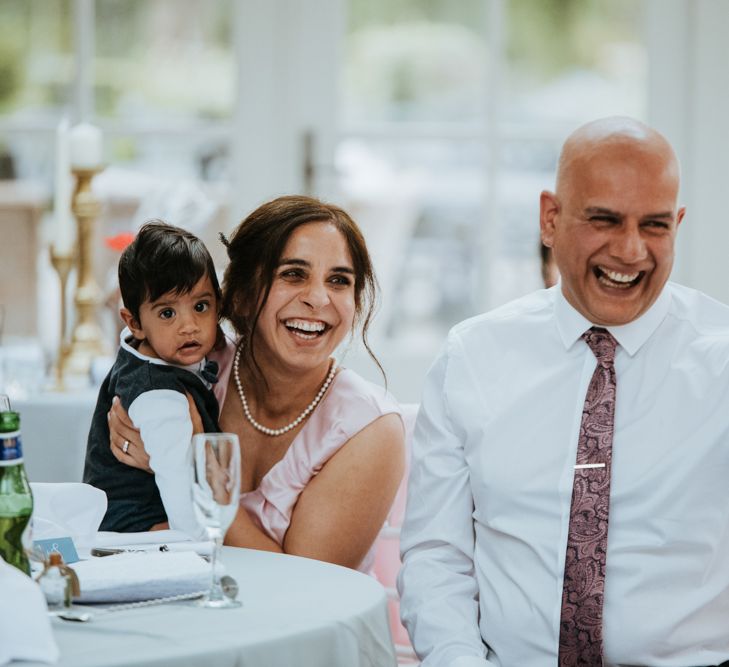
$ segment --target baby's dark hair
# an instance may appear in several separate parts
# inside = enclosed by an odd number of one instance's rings
[[[207,249],[201,240],[186,230],[170,225],[159,220],[150,220],[142,226],[133,242],[122,253],[118,268],[119,287],[124,305],[138,321],[140,308],[145,301],[154,301],[167,292],[182,294],[189,292],[206,274],[210,279],[219,305],[223,300],[213,261]]]

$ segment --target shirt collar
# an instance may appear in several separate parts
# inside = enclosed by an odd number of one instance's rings
[[[667,283],[654,303],[645,313],[635,320],[624,325],[605,327],[615,338],[620,346],[631,356],[635,355],[642,346],[656,330],[667,314],[671,303],[671,292]],[[553,288],[555,292],[555,315],[557,326],[565,348],[569,349],[582,335],[586,330],[595,325],[575,309],[565,298],[560,284]]]
[[[184,369],[199,375],[205,365],[206,360],[204,357],[201,361],[194,364],[184,366],[170,363],[162,359],[148,356],[142,353],[132,344],[133,340],[132,334],[129,328],[125,327],[120,334],[120,347],[137,358],[154,364],[166,366],[173,366]]]

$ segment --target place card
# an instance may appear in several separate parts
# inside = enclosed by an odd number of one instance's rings
[[[47,560],[51,552],[57,552],[61,554],[63,561],[67,564],[78,562],[80,560],[74,543],[72,537],[61,537],[38,540],[33,540],[33,547],[42,551],[43,555]]]

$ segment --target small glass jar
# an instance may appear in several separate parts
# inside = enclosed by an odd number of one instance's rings
[[[49,555],[49,559],[43,571],[38,578],[37,581],[45,597],[48,609],[51,613],[65,610],[71,606],[72,590],[72,578],[65,570],[63,560],[60,553],[54,552]]]

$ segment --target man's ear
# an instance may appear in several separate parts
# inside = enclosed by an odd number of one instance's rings
[[[144,340],[146,337],[140,323],[127,308],[120,308],[120,316],[136,340]]]
[[[560,211],[560,205],[557,197],[554,193],[544,190],[540,196],[540,229],[542,244],[552,248],[555,231],[556,219]]]
[[[686,211],[686,207],[685,206],[678,208],[677,215],[677,227],[680,225],[685,215]]]

